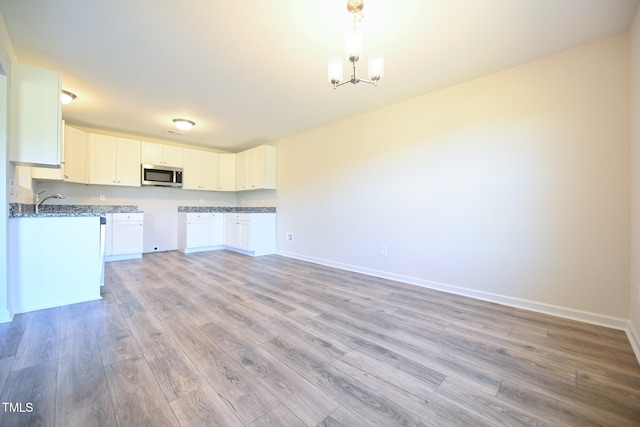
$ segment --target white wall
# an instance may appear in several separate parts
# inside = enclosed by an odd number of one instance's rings
[[[640,9],[636,15],[631,32],[631,45],[630,49],[631,67],[631,169],[631,198],[632,202],[631,213],[631,286],[630,299],[631,323],[634,330],[636,345],[640,345],[640,223]],[[640,346],[635,350],[640,353]]]
[[[137,205],[140,211],[144,211],[144,252],[153,252],[155,247],[160,251],[177,250],[177,206],[236,206],[236,197],[234,193],[201,191],[154,187],[129,187],[90,185],[48,181],[36,181],[34,192],[45,190],[46,194],[55,193],[60,193],[65,196],[65,200],[50,199],[47,204],[131,205]],[[104,195],[106,200],[100,201],[100,195]]]
[[[594,313],[598,319],[628,320],[630,255],[629,83],[628,35],[622,35],[368,113],[279,141],[278,146],[278,247],[281,254],[424,284],[491,299],[556,311],[554,306],[568,309],[569,314]],[[377,89],[366,86],[340,88],[354,94]],[[287,232],[294,233],[294,242],[284,242]],[[388,257],[381,256],[381,246],[388,247]],[[401,78],[390,73],[385,78]]]

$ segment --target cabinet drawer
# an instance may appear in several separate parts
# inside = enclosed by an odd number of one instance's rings
[[[238,220],[249,221],[251,220],[251,214],[249,213],[228,213],[224,215],[226,219]]]
[[[124,221],[143,221],[144,215],[143,213],[114,213],[113,216],[113,222]]]
[[[187,220],[206,219],[212,218],[211,217],[211,213],[201,212],[196,213],[192,212],[191,213],[187,213],[186,216]]]

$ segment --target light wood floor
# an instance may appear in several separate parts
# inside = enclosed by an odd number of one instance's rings
[[[142,260],[108,263],[104,300],[18,315],[13,322],[0,325],[0,386],[2,402],[21,403],[24,413],[0,410],[0,425],[87,426],[318,426],[424,425],[429,426],[636,426],[640,425],[640,367],[623,332],[557,318],[319,266],[277,256],[253,258],[225,251],[186,255],[176,252],[145,255]]]

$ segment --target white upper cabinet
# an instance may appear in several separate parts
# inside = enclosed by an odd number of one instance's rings
[[[88,173],[88,160],[89,134],[84,131],[67,126],[65,126],[64,131],[63,163],[62,167],[63,171],[63,181],[79,183],[88,183],[89,174]]]
[[[145,164],[170,166],[171,167],[183,167],[183,149],[179,147],[162,144],[143,141],[141,144],[141,161]]]
[[[264,145],[236,154],[236,190],[239,191],[261,189],[276,189],[276,148],[271,146]]]
[[[90,134],[89,139],[89,183],[107,185],[140,186],[140,176],[141,172],[140,163],[140,141],[117,137],[97,134]]]
[[[10,86],[10,110],[9,133],[10,147],[9,160],[16,163],[33,166],[59,167],[61,162],[61,138],[62,128],[60,99],[61,87],[60,75],[53,71],[40,68],[14,61],[11,65]]]
[[[236,155],[232,153],[218,153],[218,191],[236,191]]]
[[[32,168],[32,178],[42,180],[55,180],[79,183],[88,183],[88,145],[89,133],[68,126],[64,126],[64,132],[62,148],[63,160],[61,163],[61,168],[48,168],[36,167]]]
[[[216,153],[199,150],[185,148],[183,151],[183,189],[208,190],[213,191],[218,189],[218,154]]]

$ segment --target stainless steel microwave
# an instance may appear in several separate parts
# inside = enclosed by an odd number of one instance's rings
[[[141,185],[148,186],[183,187],[183,182],[182,177],[184,169],[159,165],[142,164]]]

